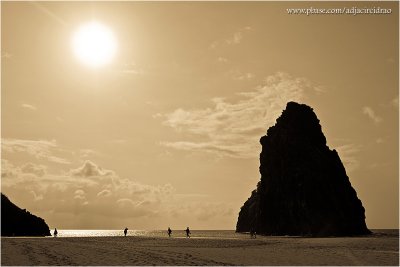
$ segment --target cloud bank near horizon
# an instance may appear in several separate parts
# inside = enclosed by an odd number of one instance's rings
[[[61,228],[68,228],[72,227],[79,228],[120,227],[119,223],[135,221],[140,225],[149,220],[156,224],[160,224],[158,217],[168,221],[168,218],[181,218],[188,222],[187,218],[191,218],[191,223],[215,220],[233,215],[233,208],[229,204],[209,202],[202,196],[197,196],[181,194],[177,194],[175,188],[169,183],[156,186],[143,184],[136,181],[118,176],[114,171],[102,168],[90,160],[85,161],[80,167],[71,169],[59,175],[48,173],[46,166],[32,163],[27,163],[20,166],[15,166],[7,160],[2,159],[2,191],[10,196],[12,201],[14,196],[18,196],[17,204],[23,204],[22,208],[26,208],[33,213],[43,214],[44,219],[49,218],[50,224],[56,224]],[[64,224],[59,221],[68,220]]]

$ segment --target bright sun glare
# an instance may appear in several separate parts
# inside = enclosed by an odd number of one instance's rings
[[[83,63],[92,67],[99,67],[104,65],[110,62],[114,56],[116,51],[116,41],[112,32],[109,28],[104,25],[97,22],[90,22],[80,27],[75,33],[72,40],[73,50],[78,59]]]

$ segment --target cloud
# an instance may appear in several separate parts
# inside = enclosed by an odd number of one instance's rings
[[[37,110],[37,107],[34,106],[29,104],[22,104],[21,107],[27,109],[29,109],[35,111]]]
[[[112,194],[110,190],[106,189],[103,190],[98,193],[97,194],[98,197],[108,197],[112,195],[110,194]]]
[[[2,139],[2,152],[13,153],[24,152],[28,154],[33,156],[38,159],[45,159],[52,162],[63,164],[69,164],[70,162],[65,159],[53,155],[52,151],[57,150],[57,144],[55,140],[47,141],[49,140],[34,140],[12,139]]]
[[[360,152],[360,147],[354,144],[347,144],[337,147],[336,150],[340,157],[340,158],[348,172],[352,172],[360,167],[360,163],[358,159],[358,155]]]
[[[171,142],[165,141],[160,143],[164,146],[187,151],[198,151],[212,153],[218,156],[226,156],[240,158],[258,157],[260,149],[259,140],[261,136],[265,134],[267,129],[274,124],[276,119],[279,117],[287,102],[292,101],[302,102],[306,99],[305,94],[309,91],[317,92],[317,90],[309,81],[303,78],[295,78],[285,73],[280,72],[267,77],[262,84],[251,91],[247,92],[243,92],[236,95],[237,101],[229,102],[222,98],[215,98],[211,100],[210,106],[204,109],[199,109],[185,110],[180,108],[168,114],[160,114],[156,117],[164,118],[163,124],[174,129],[179,133],[192,135],[189,140],[182,140]]]
[[[118,176],[114,171],[104,169],[91,161],[84,162],[81,166],[65,171],[63,175],[37,171],[40,167],[46,170],[45,166],[26,164],[19,166],[11,164],[8,160],[2,159],[2,191],[14,201],[31,212],[46,219],[51,227],[77,229],[88,228],[86,229],[117,228],[124,224],[134,223],[135,227],[144,229],[164,227],[166,222],[176,222],[175,227],[183,227],[187,225],[194,227],[205,227],[211,223],[218,225],[222,222],[232,221],[236,215],[232,212],[236,206],[231,203],[210,201],[208,195],[198,194],[178,194],[173,186],[167,183],[163,185],[149,185]]]
[[[238,31],[233,34],[232,38],[226,40],[226,43],[229,44],[239,44],[241,41],[243,37],[243,33],[240,31]]]
[[[95,150],[89,149],[80,149],[79,152],[79,156],[82,158],[87,158],[91,157],[95,155],[99,155],[101,153],[96,152]]]
[[[132,62],[133,63],[126,63],[121,71],[121,73],[126,74],[138,75],[142,75],[145,74],[145,71],[141,68],[138,67],[136,63]]]
[[[120,71],[125,74],[130,74],[139,75],[144,74],[144,72],[140,70],[134,69],[127,69]]]
[[[2,184],[4,191],[8,192],[15,196],[22,198],[20,202],[24,203],[28,206],[34,206],[37,210],[52,211],[56,213],[68,213],[78,216],[81,212],[87,214],[106,216],[114,216],[122,218],[131,218],[139,216],[155,216],[163,202],[168,200],[171,196],[175,189],[169,184],[157,186],[146,185],[138,183],[132,180],[120,177],[113,171],[103,169],[91,161],[86,161],[82,166],[68,171],[63,175],[59,175],[51,174],[39,171],[39,165],[27,164],[17,167],[11,164],[7,161],[3,161],[2,164],[7,169],[2,171],[4,174],[2,178]]]
[[[21,169],[20,167],[22,173],[30,173],[35,175],[39,177],[41,177],[45,175],[47,171],[47,167],[43,165],[39,165],[32,163],[27,163],[23,165],[22,164]]]
[[[239,81],[246,80],[252,80],[255,76],[255,74],[247,72],[248,73],[240,74],[240,73],[236,76],[234,76],[235,81],[236,80],[241,80]]]
[[[254,156],[254,151],[250,151],[246,154],[246,148],[247,150],[246,144],[241,145],[243,146],[237,145],[233,146],[227,145],[222,144],[218,142],[205,142],[201,143],[189,142],[180,141],[176,142],[161,142],[160,144],[171,148],[188,151],[199,151],[217,154],[219,156],[225,156],[239,158],[249,158]]]
[[[362,109],[363,114],[367,115],[372,121],[376,124],[380,123],[382,120],[382,118],[377,115],[376,114],[372,108],[367,106],[364,106]]]
[[[82,189],[77,189],[79,190],[76,190],[73,198],[79,200],[86,200],[85,193]]]
[[[234,79],[232,80],[241,81],[248,81],[252,80],[257,76],[253,73],[249,72],[246,72],[240,71],[237,67],[226,72],[225,75],[227,75],[227,77]]]
[[[1,176],[2,180],[1,182],[2,186],[6,186],[10,184],[20,183],[22,180],[26,180],[30,181],[36,177],[40,178],[47,174],[47,167],[43,165],[40,165],[28,162],[20,166],[16,166],[7,160],[3,159],[1,161]]]
[[[215,49],[219,46],[228,45],[235,45],[239,44],[243,40],[245,33],[245,32],[254,30],[249,26],[238,29],[237,31],[236,31],[230,36],[223,40],[218,40],[211,43],[210,47],[211,49]]]
[[[89,160],[86,160],[82,166],[76,169],[71,169],[69,173],[74,176],[82,177],[101,176],[113,175],[114,174],[113,171],[108,170],[104,170],[100,167],[95,164]]]
[[[218,57],[217,60],[217,62],[225,63],[228,62],[228,59],[223,57]]]
[[[20,171],[20,169],[18,168],[14,168],[16,167],[7,160],[3,159],[1,159],[1,176],[2,178],[15,177]]]

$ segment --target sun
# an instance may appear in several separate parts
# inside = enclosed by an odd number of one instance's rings
[[[88,66],[96,68],[105,65],[111,61],[115,55],[117,46],[116,40],[114,36],[112,31],[106,26],[96,21],[93,21],[88,23],[81,26],[74,34],[72,40],[72,45],[75,56],[83,63]]]

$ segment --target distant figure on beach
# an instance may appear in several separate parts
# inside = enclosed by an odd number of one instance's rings
[[[186,231],[185,229],[186,234],[186,237],[190,238],[190,234],[191,234],[189,227],[187,227]]]
[[[254,228],[251,228],[250,233],[251,238],[256,238],[256,232]]]
[[[168,232],[168,236],[171,237],[172,230],[170,228],[169,226],[167,232]]]
[[[58,232],[56,228],[55,227],[54,233],[54,237],[57,237]]]
[[[128,230],[127,226],[124,230],[124,236],[126,237]]]

